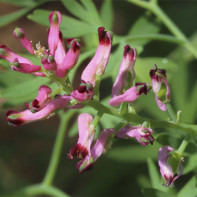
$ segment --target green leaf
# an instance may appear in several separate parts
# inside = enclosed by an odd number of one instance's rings
[[[16,11],[9,14],[4,15],[0,17],[0,27],[4,26],[14,21],[23,16],[27,13],[32,9],[32,7],[29,7],[21,9],[18,11]]]
[[[159,173],[158,174],[158,170],[155,165],[153,161],[151,160],[153,159],[148,158],[147,163],[148,163],[149,175],[151,180],[152,186],[153,188],[157,189],[162,190],[162,186],[161,177]]]
[[[62,15],[62,22],[60,26],[60,30],[62,31],[64,37],[68,38],[73,37],[77,37],[92,33],[97,33],[97,28],[90,25],[86,23],[65,15]],[[49,26],[48,15],[49,17],[50,11],[42,10],[43,9],[38,9],[34,11],[33,14],[28,15],[28,18],[33,21],[40,24],[47,26]]]
[[[36,3],[35,2],[34,0],[27,0],[29,1],[25,0],[0,0],[0,2],[3,2],[15,5],[24,7],[25,6],[30,6]]]
[[[185,196],[192,197],[196,197],[197,193],[196,181],[196,177],[194,177],[196,176],[192,177],[180,191],[177,196],[178,197],[187,197]]]
[[[105,27],[109,30],[111,30],[113,26],[113,22],[114,16],[113,7],[112,0],[104,0],[102,4],[100,13],[101,19]]]
[[[156,160],[158,156],[158,149],[161,147],[156,143],[155,142],[153,146],[149,145],[145,147],[144,147],[139,144],[140,145],[135,145],[120,147],[114,147],[108,152],[107,156],[111,159],[122,162],[126,162],[139,163],[146,162],[148,156],[154,160]],[[131,145],[135,139],[127,139],[131,141]],[[116,139],[119,140],[124,140],[122,139]]]
[[[102,26],[102,24],[99,17],[98,12],[95,6],[91,0],[80,1],[84,5],[82,5],[75,0],[62,0],[62,2],[67,9],[75,16],[82,20],[83,21],[96,27],[97,28],[101,26]]]
[[[194,154],[186,158],[185,159],[185,160],[183,164],[185,166],[183,172],[183,174],[186,174],[192,171],[193,169],[194,171],[197,167],[197,154]]]
[[[156,189],[150,188],[146,188],[142,190],[143,194],[147,197],[166,197],[166,196],[170,197],[174,197],[177,195],[175,195],[171,192],[164,192]]]
[[[145,15],[140,17],[132,26],[128,33],[128,35],[136,36],[150,34],[155,34],[159,32],[160,28],[160,24],[158,22],[151,20],[150,19],[151,16],[147,14]],[[128,43],[132,46],[130,47],[135,47],[139,48],[138,53],[139,53],[143,50],[143,46],[144,46],[150,42],[151,41],[145,40],[136,40],[138,41],[133,41]]]
[[[85,8],[87,13],[88,21],[91,24],[95,26],[96,26],[96,28],[103,26],[103,25],[101,21],[97,10],[96,7],[92,1],[93,0],[80,0],[83,5]]]

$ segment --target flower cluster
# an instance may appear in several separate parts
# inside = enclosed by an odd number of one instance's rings
[[[69,78],[68,73],[77,63],[80,53],[80,45],[78,41],[72,38],[66,41],[70,46],[69,50],[66,52],[64,44],[62,32],[60,30],[60,25],[62,17],[59,11],[52,11],[49,16],[50,27],[48,33],[48,45],[49,49],[45,49],[39,42],[36,46],[36,50],[33,46],[32,43],[26,36],[24,30],[20,28],[16,28],[13,34],[30,53],[40,58],[41,65],[35,65],[28,59],[16,54],[4,45],[0,45],[0,57],[10,62],[10,66],[11,70],[26,73],[31,73],[37,76],[44,77],[48,77],[59,83],[60,79],[65,89],[63,95],[54,94],[49,86],[43,85],[39,88],[37,97],[31,102],[26,105],[27,109],[21,112],[11,110],[6,113],[6,119],[8,123],[14,126],[20,125],[48,118],[54,115],[55,112],[66,107],[70,109],[84,107],[83,102],[87,104],[89,100],[93,99],[95,86],[97,85],[97,78],[103,75],[109,59],[112,45],[112,39],[110,33],[103,27],[98,28],[99,45],[94,56],[83,71],[81,77],[81,83],[77,89],[73,91]],[[77,167],[80,173],[92,168],[97,159],[110,148],[114,138],[135,138],[143,146],[154,143],[153,130],[148,126],[143,124],[137,125],[131,124],[127,122],[121,129],[109,128],[102,131],[94,144],[95,129],[94,118],[88,113],[79,114],[78,121],[78,128],[79,136],[77,144],[71,148],[67,156],[71,160],[75,155],[79,160]],[[135,48],[131,48],[128,44],[124,46],[123,58],[119,70],[118,75],[112,88],[112,97],[109,101],[109,105],[113,106],[126,105],[126,113],[133,113],[128,110],[129,104],[135,102],[141,95],[145,95],[150,91],[149,84],[142,82],[135,82],[134,86],[135,74],[134,67],[137,55]],[[162,111],[166,110],[165,103],[169,101],[170,92],[165,69],[158,69],[156,65],[155,68],[150,70],[150,75],[152,82],[152,87],[157,104]],[[173,171],[168,163],[169,154],[173,149],[169,147],[165,147],[159,150],[159,165],[161,169],[161,173],[164,178],[166,185],[170,186],[179,176],[174,177]]]

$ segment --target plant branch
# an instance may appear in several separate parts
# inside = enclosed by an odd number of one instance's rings
[[[146,9],[150,11],[158,17],[165,25],[171,32],[174,35],[178,38],[184,41],[185,42],[185,46],[197,59],[197,51],[193,46],[191,43],[181,31],[176,25],[165,13],[158,5],[156,2],[157,1],[151,1],[147,2],[139,0],[127,0],[130,2],[138,6]]]
[[[92,106],[91,107],[93,108],[100,111],[101,112],[115,116],[125,120],[128,122],[132,122],[134,123],[141,124],[145,121],[149,122],[151,127],[154,128],[172,128],[184,131],[191,134],[197,134],[197,125],[192,125],[184,123],[179,122],[164,121],[151,119],[144,117],[138,115],[133,113],[126,113],[121,115],[117,109],[109,107],[106,106],[101,103],[94,100],[90,100],[87,104],[85,102],[84,105]]]
[[[52,154],[51,158],[46,174],[44,178],[43,183],[47,185],[51,185],[56,172],[60,157],[63,143],[64,142],[64,138],[68,121],[72,116],[74,112],[75,111],[70,111],[66,113],[65,113],[62,111],[61,111],[58,113],[60,118],[60,123],[57,136],[56,139]]]

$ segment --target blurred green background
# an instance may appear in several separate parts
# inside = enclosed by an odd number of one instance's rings
[[[153,160],[158,173],[157,156],[158,150],[160,146],[159,142],[164,144],[167,142],[176,149],[185,135],[179,131],[159,129],[155,130],[154,137],[162,132],[166,134],[164,143],[157,140],[153,146],[143,147],[134,140],[126,140],[116,139],[110,151],[97,161],[92,170],[79,175],[76,168],[76,160],[68,160],[66,155],[69,150],[77,141],[77,126],[75,120],[79,112],[77,111],[70,121],[57,173],[53,184],[72,196],[145,196],[162,196],[156,192],[150,193],[148,191],[142,192],[142,188],[152,188],[157,175],[149,172],[150,168],[154,168]],[[36,95],[40,84],[49,82],[42,79],[38,81],[36,77],[20,73],[7,71],[6,63],[0,60],[0,91],[1,97],[0,104],[1,108],[0,113],[0,194],[40,182],[45,174],[51,154],[59,123],[58,116],[46,120],[17,127],[10,127],[5,120],[5,114],[8,109],[24,110],[24,102],[30,102]],[[196,102],[197,96],[197,62],[194,58],[186,49],[175,44],[158,41],[144,42],[130,41],[131,46],[136,46],[139,54],[135,67],[137,75],[136,81],[149,82],[148,71],[155,63],[161,68],[166,68],[170,83],[172,103],[176,111],[182,110],[182,120],[189,123],[197,124],[197,106]],[[58,10],[63,14],[75,18],[68,9],[64,7],[61,1],[46,1],[35,8],[25,11],[25,15],[9,24],[4,24],[5,15],[20,10],[25,6],[24,1],[16,1],[15,5],[10,1],[0,0],[0,44],[4,44],[16,53],[27,53],[21,45],[12,35],[14,27],[22,27],[34,45],[40,41],[42,45],[47,46],[47,27],[33,22],[33,12],[37,9]],[[146,34],[152,31],[156,33],[170,34],[166,27],[149,12],[126,1],[114,0],[112,2],[114,16],[112,30],[114,34],[124,36],[130,32],[130,35]],[[197,1],[175,0],[159,0],[159,5],[183,32],[188,38],[192,38],[194,44],[197,49],[197,29],[196,25],[197,13]],[[101,92],[102,102],[107,104],[108,99],[110,98],[111,90],[122,57],[124,42],[113,47],[106,74],[101,84]],[[180,191],[183,187],[197,172],[196,164],[197,158],[195,145],[190,144],[186,151],[188,155],[193,154],[193,157],[186,157],[184,162],[185,174],[177,180],[174,188],[168,190],[170,195]],[[165,120],[169,117],[167,112],[161,112],[156,105],[152,91],[148,96],[143,96],[136,103],[136,109],[139,114],[148,117]],[[80,41],[84,52],[93,50],[93,55],[97,45],[97,32],[86,35],[80,36]],[[105,115],[98,126],[98,130],[113,127],[117,122],[116,118]],[[79,83],[79,75],[90,59],[81,59],[75,76],[73,82],[75,88]],[[98,11],[102,10],[103,1],[97,0],[94,3]],[[96,114],[92,109],[84,109],[80,111]],[[109,22],[108,13],[105,13],[106,20]],[[33,1],[26,1],[28,7]],[[113,77],[109,74],[114,68]],[[65,35],[67,30],[62,27]],[[72,26],[66,27],[72,30]],[[25,87],[29,91],[23,91]]]

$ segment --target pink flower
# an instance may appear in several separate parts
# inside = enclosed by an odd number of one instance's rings
[[[113,134],[114,134],[115,130],[113,129],[106,129],[102,131],[99,137],[94,145],[91,149],[91,154],[87,155],[84,159],[79,162],[78,161],[77,168],[81,174],[84,171],[92,169],[94,164],[97,159],[111,147],[111,143],[110,139]]]
[[[21,28],[15,28],[14,32],[13,33],[14,37],[18,39],[25,48],[33,55],[34,55],[34,51],[31,41],[27,38],[23,29]]]
[[[167,78],[165,69],[159,69],[158,70],[157,65],[155,65],[155,69],[151,69],[150,72],[150,76],[152,81],[152,85],[153,91],[155,94],[155,99],[159,108],[163,111],[166,111],[165,101],[166,102],[170,100],[170,89],[167,80]]]
[[[119,95],[123,93],[123,89],[129,86],[130,84],[130,87],[135,76],[134,67],[134,66],[136,59],[136,52],[135,48],[130,48],[130,46],[129,45],[125,45],[124,49],[123,58],[120,66],[118,75],[112,89],[112,97]],[[132,78],[131,76],[132,74]]]
[[[162,176],[164,181],[163,185],[166,186],[172,186],[172,185],[176,179],[178,179],[181,174],[182,174],[183,170],[182,164],[183,160],[183,158],[180,159],[178,167],[180,170],[179,174],[175,176],[175,174],[179,169],[176,169],[174,173],[173,170],[171,166],[168,162],[171,155],[171,152],[175,150],[171,147],[169,146],[165,146],[161,148],[160,147],[158,154],[158,163],[160,167],[160,172]],[[173,161],[176,162],[178,161]]]
[[[48,35],[48,44],[50,52],[50,53],[53,57],[55,56],[55,52],[58,46],[59,38],[59,28],[62,18],[61,13],[58,11],[52,11],[49,16],[50,27]]]
[[[143,146],[150,144],[148,143],[153,144],[154,140],[154,137],[152,136],[153,130],[149,128],[145,128],[144,126],[140,126],[136,127],[137,126],[130,126],[128,125],[126,126],[119,131],[116,135],[116,137],[121,138],[127,139],[128,138],[136,138],[139,143]]]
[[[78,89],[73,91],[71,94],[71,96],[77,100],[77,101],[81,102],[92,99],[92,98],[94,94],[94,90],[92,84],[90,82],[86,82],[88,83],[82,81],[82,82],[78,88]]]
[[[32,74],[37,75],[44,76],[44,74],[39,72],[41,69],[42,68],[38,65],[33,65],[33,63],[29,60],[28,59],[18,55],[13,52],[8,48],[4,45],[0,45],[0,57],[10,62],[11,64],[11,68],[12,70],[24,73],[34,73]]]
[[[92,169],[93,166],[95,161],[104,153],[110,148],[111,144],[110,137],[114,134],[115,130],[113,129],[106,129],[102,131],[99,137],[93,147],[90,149],[93,139],[91,128],[88,126],[89,127],[84,130],[83,135],[86,137],[81,140],[80,133],[83,132],[79,130],[79,139],[77,145],[76,145],[73,147],[68,155],[68,158],[71,159],[73,158],[73,155],[76,155],[80,160],[77,165],[77,168],[79,171],[81,173],[87,170]],[[82,144],[84,145],[82,147],[81,143]],[[86,146],[84,146],[85,143]],[[79,121],[78,124],[79,126]],[[86,135],[85,133],[86,131]]]
[[[130,103],[136,100],[140,95],[145,94],[145,96],[148,92],[149,91],[148,86],[146,83],[136,83],[135,86],[134,86],[127,90],[122,94],[117,96],[115,96],[109,100],[109,104],[112,106],[117,106],[121,104],[122,102],[126,102]]]
[[[100,27],[99,29],[98,27],[99,45],[95,55],[87,66],[84,70],[80,79],[86,82],[90,82],[93,86],[94,88],[96,78],[95,80],[96,75],[100,75],[104,74],[105,69],[108,62],[112,44],[112,40],[109,32],[106,32],[104,27]]]
[[[88,155],[90,154],[90,149],[92,142],[93,141],[95,132],[94,127],[91,127],[90,125],[93,119],[92,116],[87,113],[82,113],[84,114],[80,114],[78,118],[78,124],[79,138],[77,144],[73,147],[71,148],[69,153],[67,154],[69,159],[73,159],[73,156],[75,156],[79,159],[83,159]]]
[[[33,111],[33,113],[37,111],[39,111],[45,107],[51,100],[50,93],[51,95],[52,91],[51,88],[47,87],[49,86],[43,85],[41,86],[40,86],[37,97],[30,103],[28,105],[28,109],[29,107],[32,113]]]
[[[60,78],[65,76],[67,71],[72,69],[76,64],[78,60],[80,53],[80,44],[74,39],[68,39],[68,43],[70,44],[71,48],[69,49],[62,62],[58,64],[57,65],[56,75]]]
[[[38,112],[32,113],[33,112],[29,109],[25,110],[26,111],[19,112],[12,110],[8,111],[6,114],[6,119],[10,125],[11,124],[12,126],[16,126],[32,122],[36,122],[35,121],[48,118],[54,115],[53,111],[61,109],[67,106],[69,102],[72,98],[73,97],[65,95],[58,98],[56,98],[48,102],[49,97],[47,96],[47,92],[50,92],[50,90],[45,87],[40,86],[43,88],[40,88],[36,101],[35,99],[32,104],[33,108],[31,108]]]

